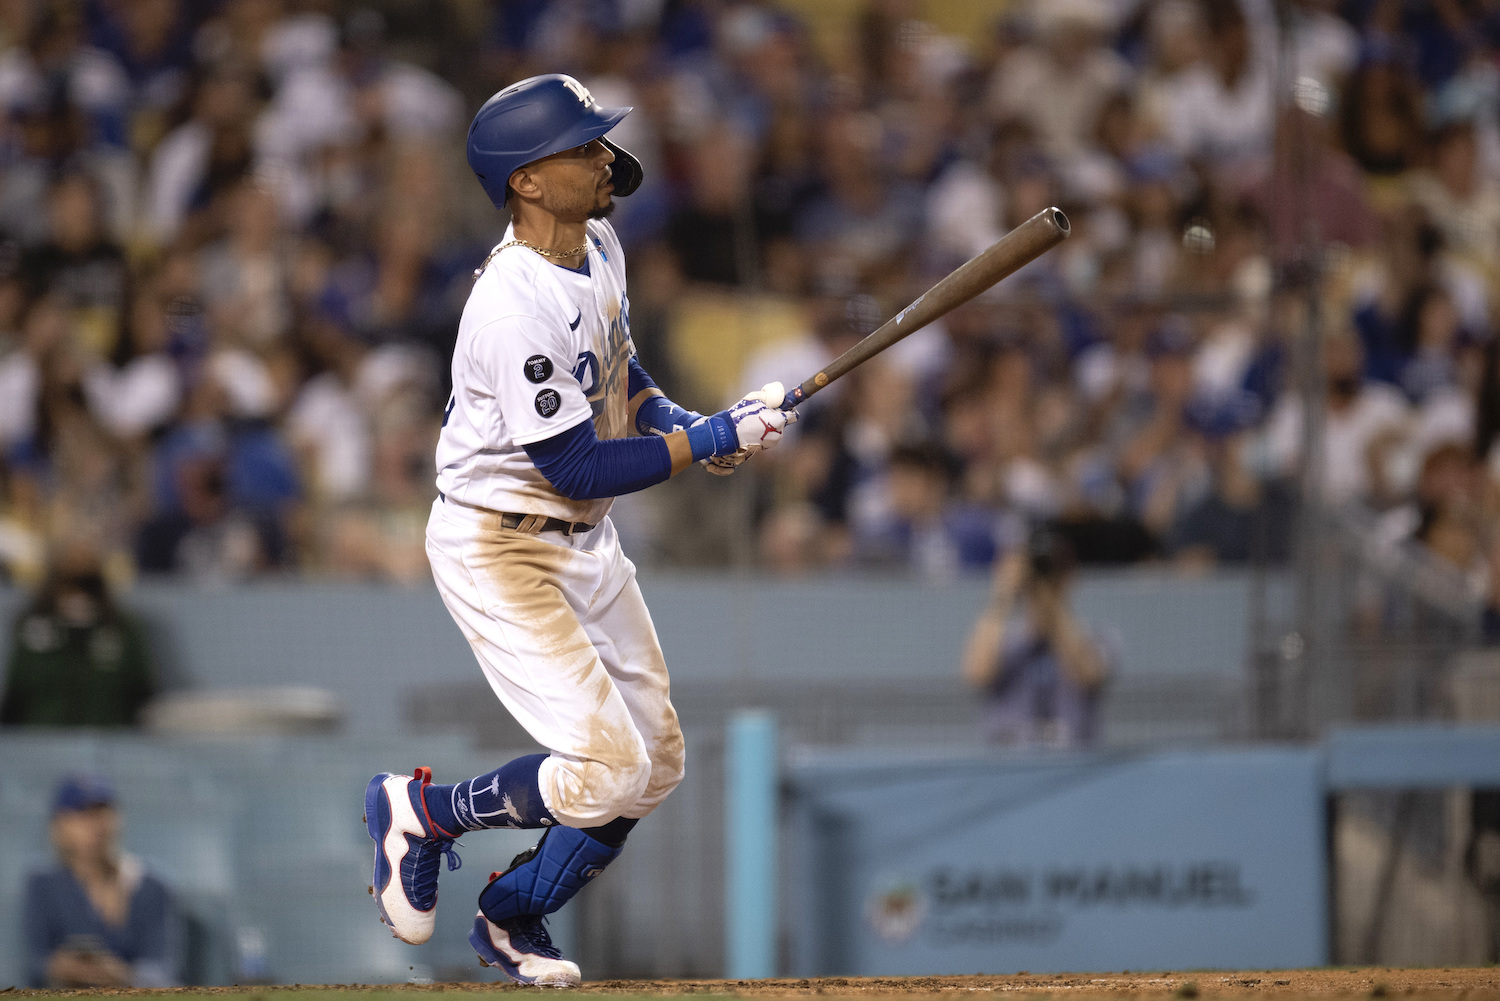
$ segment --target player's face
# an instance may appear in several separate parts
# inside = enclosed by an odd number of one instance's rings
[[[614,154],[600,141],[594,140],[589,143],[553,154],[530,165],[526,169],[538,183],[541,207],[563,221],[580,221],[590,218],[603,218],[613,210],[610,164],[614,162]]]

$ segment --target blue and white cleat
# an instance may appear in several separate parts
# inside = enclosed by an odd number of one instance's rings
[[[574,963],[565,959],[553,944],[540,916],[525,915],[507,919],[499,923],[490,921],[481,910],[477,915],[469,939],[484,966],[501,968],[514,982],[541,987],[570,988],[581,984],[580,968]]]
[[[399,939],[412,944],[422,944],[430,938],[434,929],[440,859],[447,855],[449,871],[460,868],[460,860],[453,848],[454,838],[430,822],[421,789],[432,781],[431,769],[420,766],[412,776],[381,773],[370,780],[365,797],[365,819],[368,832],[375,843],[372,890],[383,921]]]

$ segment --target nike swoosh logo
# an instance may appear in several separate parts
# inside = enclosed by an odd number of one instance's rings
[[[579,314],[575,320],[570,323],[570,330],[576,330],[581,322],[581,310]]]

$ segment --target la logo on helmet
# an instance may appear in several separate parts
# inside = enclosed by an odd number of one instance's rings
[[[585,108],[592,107],[595,103],[594,99],[589,91],[580,83],[574,79],[569,78],[563,81],[565,86],[576,95]]]

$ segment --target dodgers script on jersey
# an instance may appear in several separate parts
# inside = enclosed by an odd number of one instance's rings
[[[597,524],[608,512],[613,499],[573,501],[559,493],[532,464],[522,446],[553,437],[591,418],[599,440],[623,437],[628,433],[628,360],[633,355],[623,254],[613,228],[602,219],[587,222],[587,273],[556,266],[519,244],[495,253],[476,282],[463,312],[452,362],[453,396],[447,406],[437,452],[438,488],[451,500],[488,510],[542,515]],[[509,228],[501,245],[515,238]]]

